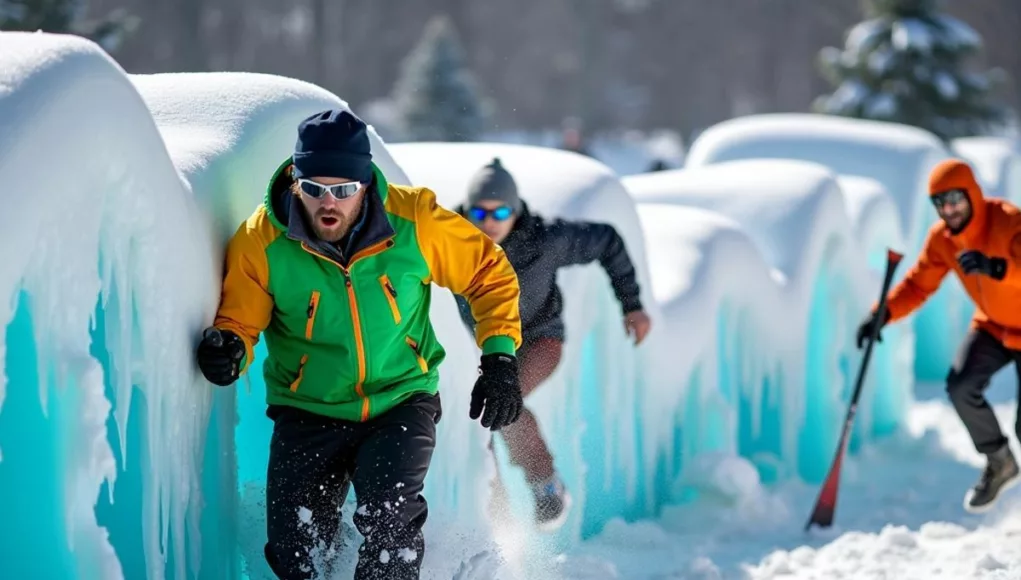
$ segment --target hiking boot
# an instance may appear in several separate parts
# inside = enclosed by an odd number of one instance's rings
[[[553,475],[549,480],[537,484],[533,484],[532,489],[535,501],[535,519],[538,530],[542,532],[551,532],[557,530],[565,523],[571,506],[572,500],[563,483],[557,475]]]
[[[968,511],[974,513],[982,513],[991,508],[1000,494],[1014,485],[1018,482],[1019,468],[1009,448],[1005,443],[999,450],[987,455],[987,465],[975,486],[966,493],[964,508]]]

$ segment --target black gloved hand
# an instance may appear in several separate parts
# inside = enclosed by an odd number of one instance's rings
[[[858,349],[862,349],[865,343],[872,333],[874,325],[878,324],[881,330],[889,320],[890,316],[888,309],[885,313],[884,320],[881,322],[877,320],[876,312],[870,312],[861,323],[856,334],[856,342]],[[881,334],[877,334],[876,342],[882,342]]]
[[[235,382],[239,375],[241,362],[246,353],[246,346],[239,336],[230,331],[209,327],[204,331],[202,340],[197,348],[197,361],[200,369],[207,380],[219,386],[227,386]]]
[[[481,373],[472,391],[469,416],[474,420],[482,416],[481,425],[494,431],[518,421],[523,405],[523,399],[519,382],[516,357],[500,353],[482,355],[480,367]]]
[[[1002,280],[1005,275],[1007,265],[1005,259],[995,257],[991,258],[979,251],[975,250],[969,250],[958,255],[957,259],[958,263],[965,274],[979,274],[991,277],[996,280]]]

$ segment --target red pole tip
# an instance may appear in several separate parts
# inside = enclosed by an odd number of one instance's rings
[[[903,258],[903,254],[897,252],[891,249],[888,249],[888,260],[892,263],[896,264],[900,262]]]

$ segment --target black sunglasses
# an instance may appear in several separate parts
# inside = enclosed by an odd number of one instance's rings
[[[940,208],[947,204],[955,205],[967,199],[967,192],[962,189],[953,189],[947,191],[936,193],[930,196],[933,204],[936,208]]]

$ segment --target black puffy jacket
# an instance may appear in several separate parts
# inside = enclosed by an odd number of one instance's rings
[[[547,220],[529,211],[526,203],[511,232],[501,245],[517,274],[520,288],[519,308],[522,322],[524,344],[539,338],[555,338],[564,341],[565,333],[562,317],[563,295],[556,282],[557,269],[565,266],[587,264],[598,260],[609,276],[612,287],[624,314],[642,309],[635,270],[622,238],[612,225],[559,219]],[[463,322],[473,331],[475,324],[467,301],[458,295],[457,300]]]

